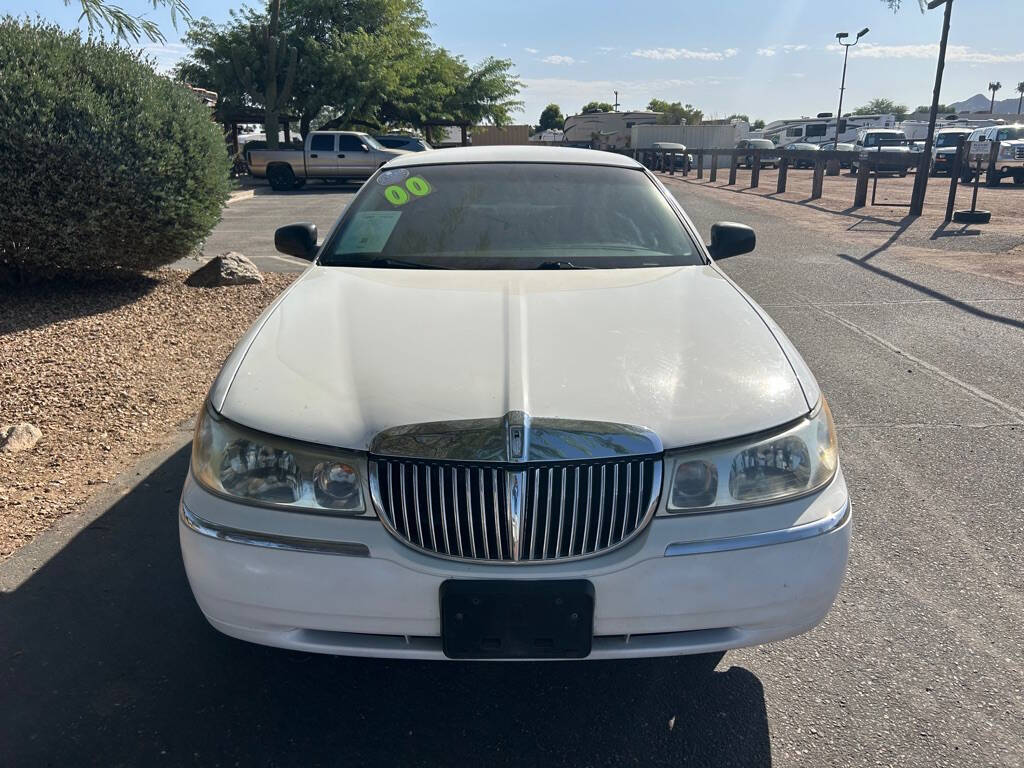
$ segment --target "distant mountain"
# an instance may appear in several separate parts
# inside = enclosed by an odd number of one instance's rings
[[[949,106],[960,112],[989,112],[990,96],[979,93],[963,101],[953,102]],[[1008,114],[1016,114],[1018,103],[1018,96],[1010,98],[996,100],[994,111],[997,113]]]

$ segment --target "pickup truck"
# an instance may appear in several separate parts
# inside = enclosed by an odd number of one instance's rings
[[[870,153],[879,153],[879,158],[874,165],[875,173],[895,173],[902,177],[906,176],[910,167],[916,162],[910,156],[911,150],[907,136],[902,130],[869,128],[859,130],[855,143],[855,148],[858,152],[858,159],[851,162],[850,175],[856,175],[859,171],[859,160],[867,160]]]
[[[408,153],[402,150],[387,149],[366,133],[343,131],[318,131],[307,134],[303,149],[256,149],[246,152],[250,174],[255,178],[266,178],[274,191],[281,191],[300,188],[309,179],[320,179],[332,181],[342,181],[367,178],[379,167],[391,159]]]

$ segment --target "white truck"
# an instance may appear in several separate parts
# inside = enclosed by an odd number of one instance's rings
[[[968,138],[969,146],[967,157],[968,165],[961,170],[961,179],[965,184],[973,179],[979,158],[986,175],[985,180],[987,185],[996,187],[1004,177],[1011,176],[1015,185],[1024,185],[1024,124],[992,126],[975,130]],[[990,155],[992,142],[999,142],[998,153],[990,168]]]
[[[290,148],[273,150],[257,149],[247,151],[246,155],[250,173],[254,178],[266,178],[275,192],[300,188],[309,179],[319,179],[338,182],[352,180],[364,180],[390,159],[408,153],[403,150],[385,148],[371,136],[365,133],[346,131],[318,131],[307,134],[302,150]]]

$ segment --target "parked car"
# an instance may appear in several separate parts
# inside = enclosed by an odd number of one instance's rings
[[[1014,124],[975,129],[969,137],[968,166],[962,169],[962,180],[966,183],[974,179],[976,160],[981,160],[981,167],[985,170],[987,186],[997,186],[1004,177],[1011,176],[1015,185],[1024,185],[1024,124]],[[1000,142],[998,154],[994,164],[990,167],[990,148],[993,141]]]
[[[656,153],[653,161],[655,166],[652,170],[656,169],[665,171],[669,170],[669,165],[674,165],[674,170],[689,172],[692,168],[694,160],[693,156],[687,153],[685,145],[673,142],[653,142],[651,146]],[[666,155],[661,154],[662,152],[675,153]]]
[[[312,262],[248,331],[224,365],[201,412],[180,504],[180,544],[190,585],[201,610],[216,629],[243,640],[311,652],[410,658],[612,658],[704,653],[778,640],[813,628],[830,609],[844,575],[851,534],[850,504],[829,409],[811,372],[782,331],[714,262],[755,248],[755,232],[742,224],[716,223],[707,247],[677,201],[651,172],[627,156],[570,148],[500,146],[417,153],[395,159],[362,186],[322,244],[312,223],[285,226],[274,234],[278,250]]]
[[[768,167],[777,168],[780,158],[776,146],[771,140],[765,139],[745,139],[737,142],[736,149],[743,149],[752,150],[756,149],[761,150],[760,163],[761,167]],[[741,155],[738,159],[738,165],[743,166],[748,168],[752,168],[754,163],[753,154]]]
[[[403,150],[387,149],[379,144],[374,138],[364,133],[341,131],[318,131],[307,134],[303,150],[291,148],[274,150],[256,149],[246,151],[250,174],[257,178],[266,178],[273,189],[279,191],[300,188],[309,178],[333,181],[365,180],[386,162],[405,153]]]
[[[955,159],[958,146],[962,136],[964,141],[968,140],[972,132],[971,128],[948,128],[939,130],[935,134],[932,153],[932,164],[930,173],[934,176],[940,173],[951,173]]]
[[[851,143],[828,141],[818,146],[821,151],[829,151],[854,152],[856,149],[855,145]],[[849,168],[851,164],[850,157],[840,157],[840,163],[841,168]]]
[[[819,145],[805,142],[793,142],[784,146],[783,149],[807,152],[816,152],[820,150]],[[806,158],[806,156],[794,159],[791,163],[791,167],[800,168],[814,168],[814,161]]]
[[[391,149],[398,149],[415,152],[426,151],[434,149],[426,140],[420,137],[401,134],[388,134],[373,137],[384,147]]]
[[[850,174],[855,176],[859,170],[859,161],[868,158],[871,153],[878,153],[880,159],[874,167],[876,173],[893,173],[905,178],[913,161],[910,157],[911,152],[908,139],[902,130],[890,129],[871,129],[859,130],[855,144],[858,155],[851,161]]]

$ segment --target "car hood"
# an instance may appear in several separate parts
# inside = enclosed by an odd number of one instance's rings
[[[270,433],[337,447],[366,449],[377,432],[396,426],[427,422],[500,417],[513,409],[544,417],[613,422],[647,427],[657,433],[667,449],[766,430],[798,417],[811,407],[793,365],[816,401],[816,384],[786,339],[714,266],[566,271],[465,271],[350,268],[313,266],[271,307],[232,353],[211,392],[211,404],[230,420]]]

